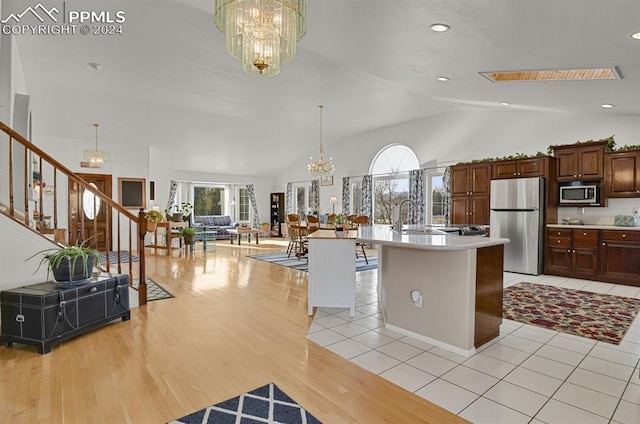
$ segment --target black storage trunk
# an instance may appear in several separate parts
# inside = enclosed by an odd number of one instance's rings
[[[130,319],[128,281],[128,275],[118,275],[102,274],[85,284],[71,287],[59,287],[53,282],[45,282],[7,290],[0,292],[1,335],[0,340],[3,345],[10,347],[15,342],[38,346],[40,354],[50,353],[52,346],[63,341],[102,326],[115,319],[120,318],[124,321]]]

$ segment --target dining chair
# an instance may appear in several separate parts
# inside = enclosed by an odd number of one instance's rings
[[[286,217],[287,230],[289,238],[289,242],[286,253],[288,258],[294,253],[299,257],[299,255],[302,250],[302,242],[300,225],[299,216],[296,214],[288,214]]]
[[[353,225],[355,225],[356,229],[362,225],[367,226],[369,225],[369,220],[368,216],[362,215],[360,216],[355,216],[351,221]],[[358,258],[358,248],[360,248],[365,260],[366,264],[368,264],[368,259],[366,255],[365,247],[365,243],[356,242],[356,258]]]

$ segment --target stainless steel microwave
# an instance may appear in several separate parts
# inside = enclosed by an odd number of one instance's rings
[[[600,201],[600,186],[596,183],[573,182],[566,185],[560,185],[559,190],[559,200],[560,204],[582,204],[599,205]]]

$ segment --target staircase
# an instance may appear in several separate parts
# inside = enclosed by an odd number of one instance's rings
[[[105,218],[111,233],[100,238],[104,241],[98,250],[104,252],[103,261],[100,266],[102,271],[129,275],[130,285],[135,280],[140,281],[137,290],[141,307],[147,303],[144,238],[146,233],[146,221],[142,208],[136,216],[103,193],[6,125],[0,121],[0,213],[10,218],[13,224],[18,225],[54,243],[96,243],[89,233],[95,234],[98,230],[98,216]],[[85,193],[92,193],[93,213],[90,219],[83,209],[72,207],[72,196],[76,196],[77,204],[83,204]]]

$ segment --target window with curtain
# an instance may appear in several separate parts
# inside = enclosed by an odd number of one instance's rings
[[[250,214],[251,208],[250,201],[248,191],[246,188],[238,188],[238,205],[237,203],[238,210],[238,217],[239,221],[244,222],[251,222],[251,212]]]
[[[225,195],[225,191],[224,187],[218,186],[205,186],[197,185],[193,187],[194,201],[194,215],[220,215],[224,214]]]
[[[354,181],[350,184],[351,194],[351,203],[350,214],[361,215],[362,211],[362,185],[361,181]]]
[[[420,168],[419,162],[413,150],[407,146],[399,144],[392,144],[381,149],[373,160],[370,169],[370,174],[374,175],[373,186],[373,224],[392,224],[392,207],[409,197],[409,171]],[[406,214],[407,208],[402,211]],[[402,218],[406,221],[406,215]]]
[[[431,174],[429,177],[429,186],[431,203],[430,214],[430,224],[446,224],[446,204],[447,200],[443,182],[443,174]]]

